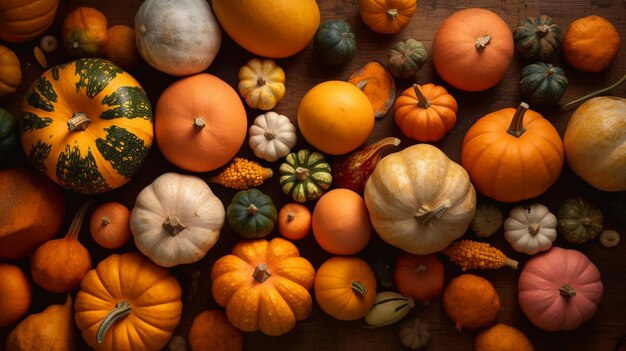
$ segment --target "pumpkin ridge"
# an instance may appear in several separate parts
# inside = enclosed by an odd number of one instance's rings
[[[123,70],[109,61],[98,58],[89,58],[87,59],[78,59],[75,63],[75,73],[79,78],[75,84],[76,90],[79,91],[84,88],[86,96],[92,99],[95,97],[116,78],[118,74],[121,75],[126,74]]]
[[[40,78],[35,81],[33,85],[29,90],[27,94],[27,103],[34,108],[49,112],[54,112],[54,106],[53,102],[56,103],[58,98],[58,96],[52,84],[45,76],[41,76]]]
[[[96,147],[102,156],[104,160],[108,161],[115,170],[121,175],[128,179],[138,172],[143,164],[145,159],[149,152],[150,145],[144,144],[144,140],[138,137],[125,129],[115,125],[104,129],[106,133],[106,139],[99,138],[95,140]]]
[[[107,120],[115,118],[127,118],[129,119],[140,118],[152,121],[152,113],[149,100],[144,90],[137,86],[121,86],[116,89],[116,91],[106,96],[102,99],[102,104],[113,108],[106,109],[100,114],[100,118]]]

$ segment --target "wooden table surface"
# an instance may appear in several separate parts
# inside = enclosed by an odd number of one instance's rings
[[[442,20],[462,8],[481,7],[497,12],[512,28],[521,17],[546,14],[565,27],[574,19],[592,14],[600,15],[613,23],[626,41],[626,2],[617,0],[566,1],[512,0],[457,1],[451,0],[419,0],[417,11],[408,27],[396,35],[383,35],[372,32],[360,19],[357,0],[318,0],[322,19],[343,19],[350,23],[357,39],[358,53],[348,64],[337,67],[328,67],[319,63],[311,45],[293,57],[276,61],[286,72],[287,96],[274,110],[290,117],[295,124],[298,104],[305,92],[318,83],[333,79],[346,80],[353,71],[372,59],[386,62],[387,51],[398,41],[413,38],[422,41],[430,54],[434,34]],[[521,269],[515,271],[508,268],[492,271],[473,271],[493,282],[503,304],[497,321],[517,327],[529,337],[537,350],[613,350],[618,339],[626,333],[626,242],[612,249],[603,248],[597,240],[581,246],[573,246],[558,237],[555,246],[580,249],[599,267],[605,288],[605,295],[594,318],[575,331],[565,332],[546,332],[534,327],[522,313],[517,302],[517,282]],[[366,328],[363,321],[344,322],[333,319],[315,305],[310,317],[300,323],[288,334],[278,337],[269,337],[258,332],[245,334],[244,349],[249,350],[404,350],[397,337],[398,325],[374,329]],[[516,107],[520,101],[518,85],[520,71],[524,64],[519,58],[515,57],[503,81],[492,89],[477,93],[462,92],[448,86],[436,73],[430,61],[418,72],[417,82],[443,84],[457,98],[459,108],[457,124],[441,141],[434,143],[452,159],[460,163],[461,140],[470,126],[482,115],[506,107]],[[176,334],[186,335],[193,317],[205,308],[219,308],[211,296],[208,272],[216,259],[230,252],[231,246],[241,238],[229,230],[226,225],[218,242],[201,261],[171,269],[183,285],[184,303],[183,317]],[[457,332],[445,314],[439,297],[426,305],[420,305],[410,313],[421,316],[432,325],[432,340],[427,350],[471,350],[474,333],[469,331]],[[568,101],[616,81],[626,72],[626,49],[622,48],[612,66],[603,72],[594,74],[577,72],[559,56],[552,62],[565,70],[571,84],[562,101]],[[534,201],[545,203],[554,212],[566,197],[582,196],[607,209],[608,200],[625,193],[604,193],[590,187],[573,174],[566,166],[556,184]],[[107,16],[110,25],[121,24],[133,26],[135,12],[141,4],[141,0],[100,1],[92,0],[63,0],[61,4],[54,25],[44,33],[60,37],[60,23],[68,11],[79,6],[95,6]],[[161,174],[168,171],[187,173],[166,162],[155,144],[146,163],[136,177],[124,187],[95,197],[101,200],[117,200],[132,208],[138,192]],[[216,59],[207,72],[215,74],[236,88],[238,69],[254,56],[238,46],[224,32],[222,46]],[[35,61],[32,51],[39,39],[23,44],[8,44],[20,57],[24,78],[18,93],[0,105],[17,116],[25,92],[36,77],[45,72]],[[144,64],[131,72],[145,88],[154,106],[163,89],[177,79],[155,70]],[[390,112],[385,118],[377,120],[374,130],[367,143],[392,135],[402,138],[401,148],[416,143],[402,136]],[[132,242],[121,249],[112,251],[103,249],[93,242],[87,228],[83,225],[80,240],[91,252],[94,265],[112,253],[136,250]],[[310,260],[316,268],[330,256],[317,245],[310,235],[297,243],[302,255]],[[29,313],[39,312],[49,304],[63,302],[65,296],[50,294],[36,287],[34,303]],[[571,113],[555,108],[536,109],[554,123],[561,136]],[[290,200],[280,191],[276,175],[259,189],[271,195],[278,207]],[[514,252],[504,239],[500,230],[489,241],[523,265],[528,257]],[[67,211],[65,230],[77,208],[88,197],[65,192]],[[374,252],[399,253],[375,236],[361,256]],[[626,241],[626,224],[606,214],[605,227],[618,229]],[[48,55],[50,67],[70,60],[61,46],[55,53]],[[211,186],[224,204],[228,205],[235,191]],[[444,256],[446,282],[461,273],[459,268],[450,264]],[[412,84],[413,80],[396,80],[397,95]],[[4,347],[10,327],[0,328],[0,349]],[[626,84],[613,90],[612,95],[626,97]],[[15,165],[28,165],[20,153],[11,162]],[[89,349],[77,333],[77,350]],[[246,143],[239,155],[254,157]],[[261,112],[248,109],[249,122]],[[506,213],[514,205],[497,203]],[[29,263],[26,258],[15,262],[27,268]],[[300,134],[297,148],[307,146]],[[279,162],[269,164],[261,162],[277,171]],[[204,178],[215,173],[197,174]]]

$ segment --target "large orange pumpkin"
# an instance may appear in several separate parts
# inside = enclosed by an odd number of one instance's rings
[[[490,113],[479,119],[468,131],[463,141],[462,147],[461,164],[467,171],[474,186],[484,195],[502,202],[513,202],[532,198],[541,195],[557,180],[564,162],[563,146],[560,136],[552,124],[537,112],[528,109],[528,105],[522,102],[517,109],[507,108]]]
[[[457,12],[449,17],[441,24],[434,37],[432,49],[434,66],[439,75],[448,83],[461,90],[474,92],[488,89],[496,85],[504,76],[513,57],[514,51],[514,44],[509,26],[500,16],[489,10],[478,8],[469,8]]]
[[[234,157],[244,142],[247,130],[247,118],[245,109],[237,93],[230,85],[214,75],[201,73],[178,80],[167,87],[158,99],[155,115],[155,134],[158,147],[166,158],[175,165],[183,169],[194,172],[207,172],[218,168],[224,165]]]
[[[37,37],[47,29],[53,23],[60,0],[4,0],[0,2],[0,40],[16,43],[26,42]]]

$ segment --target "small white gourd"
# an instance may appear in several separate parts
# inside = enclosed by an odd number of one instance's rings
[[[418,350],[425,347],[429,344],[431,336],[430,329],[430,324],[418,317],[413,317],[404,321],[400,327],[399,332],[399,337],[402,344],[406,347],[412,350]]]
[[[296,129],[288,117],[276,113],[271,111],[256,117],[253,123],[249,129],[249,145],[257,157],[273,162],[287,155],[295,145],[297,141]]]
[[[396,292],[387,291],[377,293],[373,306],[364,319],[367,324],[374,327],[379,327],[392,324],[404,318],[415,305],[415,302],[413,298],[404,296]]]
[[[504,229],[505,239],[510,243],[514,250],[531,255],[550,249],[557,236],[556,225],[557,227],[557,219],[555,215],[551,213],[547,207],[541,204],[532,204],[528,206],[517,206],[510,211],[509,216],[504,222]]]

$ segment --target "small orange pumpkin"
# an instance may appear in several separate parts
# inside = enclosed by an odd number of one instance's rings
[[[412,87],[407,88],[397,100],[394,105],[395,113],[395,121],[405,135],[418,141],[425,142],[440,140],[449,130],[453,128],[456,122],[456,114],[458,110],[458,105],[454,97],[448,93],[444,87],[430,83],[420,86],[414,83]]]
[[[299,240],[305,237],[309,232],[311,228],[311,212],[307,207],[299,203],[292,202],[294,203],[288,203],[283,206],[278,213],[277,225],[280,233],[282,235],[286,238],[292,240]]]
[[[0,263],[0,327],[6,326],[16,321],[25,315],[31,305],[33,294],[32,289],[32,285],[26,273],[16,265],[5,263]]]
[[[22,80],[22,73],[19,59],[15,53],[4,45],[0,45],[0,100],[3,100],[16,92]]]
[[[409,24],[416,9],[417,3],[415,0],[359,0],[359,10],[362,19],[369,28],[374,31],[379,33],[388,34],[398,33]]]
[[[607,20],[597,15],[592,15],[577,19],[570,23],[565,37],[563,43],[563,53],[567,62],[576,69],[587,72],[599,72],[609,67],[614,60],[621,46],[621,40],[620,35],[614,25]]]
[[[62,32],[65,47],[68,54],[75,57],[102,56],[106,53],[108,38],[107,30],[108,26],[107,20],[104,14],[95,8],[87,7],[77,7],[66,15],[63,23]]]
[[[408,253],[402,253],[396,260],[394,271],[394,281],[399,293],[405,296],[410,296],[417,300],[430,300],[441,295],[444,283],[444,267],[437,255],[433,254],[427,255],[415,255]]]
[[[207,309],[195,316],[193,320],[188,335],[188,339],[189,347],[191,351],[239,351],[243,349],[243,333],[229,322],[225,313],[223,310]]]
[[[107,34],[108,38],[107,47],[105,58],[113,62],[128,71],[132,70],[142,62],[142,58],[137,48],[136,41],[136,37],[134,29],[124,25],[115,25],[107,28]]]
[[[119,202],[111,201],[102,204],[95,208],[91,215],[89,223],[90,232],[94,240],[102,247],[112,249],[118,248],[124,245],[131,237],[130,222],[130,210],[125,206]]]

